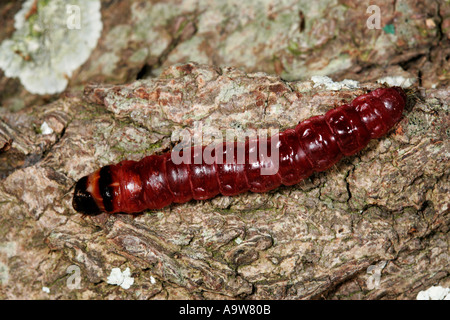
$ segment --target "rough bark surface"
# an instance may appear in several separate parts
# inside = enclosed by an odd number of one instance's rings
[[[103,215],[92,218],[78,215],[71,206],[74,181],[102,166],[127,158],[137,160],[146,155],[168,151],[174,144],[170,137],[199,123],[205,132],[235,128],[252,128],[283,129],[294,126],[301,120],[326,111],[380,85],[373,83],[361,83],[358,89],[330,90],[311,81],[287,82],[263,73],[246,73],[234,68],[221,68],[191,63],[170,66],[158,78],[133,82],[127,85],[89,85],[83,95],[70,95],[38,108],[26,108],[14,114],[2,109],[0,120],[0,240],[0,298],[46,298],[213,299],[217,298],[274,299],[377,299],[381,298],[414,299],[418,292],[433,285],[450,286],[449,213],[449,87],[420,90],[423,99],[405,113],[404,119],[384,138],[372,141],[367,148],[356,155],[342,160],[329,171],[314,175],[300,184],[264,194],[247,193],[236,197],[219,196],[210,201],[195,201],[141,214],[135,217],[124,215]],[[106,280],[114,267],[130,268],[135,281],[129,290],[108,284]],[[67,285],[73,280],[66,270],[73,265],[79,267],[81,280],[78,290]],[[44,121],[52,130],[44,133],[41,128]]]
[[[323,0],[319,1],[301,0],[262,0],[256,1],[224,0],[138,0],[116,1],[103,0],[102,5],[103,32],[98,44],[88,61],[75,72],[70,81],[70,88],[78,87],[90,81],[122,84],[140,78],[159,75],[163,69],[175,64],[192,61],[214,65],[239,67],[248,72],[263,72],[280,75],[285,80],[305,80],[314,75],[332,75],[336,79],[348,78],[365,81],[374,81],[381,77],[395,74],[416,80],[417,84],[426,88],[450,85],[448,65],[450,50],[450,7],[445,0],[389,0]],[[7,78],[0,69],[0,103],[10,109],[19,109],[25,106],[40,105],[59,96],[39,96],[28,93],[20,84],[20,80]],[[21,1],[0,2],[0,41],[9,38],[14,31],[14,16],[21,6]],[[368,9],[370,5],[377,5],[380,10],[380,28],[367,28],[367,21],[373,12]]]

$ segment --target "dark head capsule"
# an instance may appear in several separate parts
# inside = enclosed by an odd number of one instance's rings
[[[91,193],[87,191],[88,185],[88,178],[89,177],[85,176],[76,183],[73,200],[73,208],[78,212],[82,213],[86,215],[97,215],[101,213],[101,211],[96,203],[94,198]]]

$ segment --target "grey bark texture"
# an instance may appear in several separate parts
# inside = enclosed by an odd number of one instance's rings
[[[71,203],[75,181],[102,166],[125,159],[137,159],[170,150],[177,141],[170,137],[200,124],[206,133],[228,129],[286,129],[311,116],[319,114],[382,85],[373,82],[362,83],[356,88],[329,89],[312,81],[285,81],[276,76],[260,73],[249,73],[233,68],[187,63],[170,66],[157,78],[137,81],[124,85],[88,85],[83,94],[73,93],[38,108],[26,108],[18,112],[2,111],[0,121],[1,179],[0,188],[0,297],[4,299],[24,298],[81,299],[95,298],[114,299],[314,299],[413,299],[419,291],[434,285],[450,286],[449,231],[449,88],[420,89],[421,100],[405,113],[405,117],[387,136],[373,141],[360,153],[342,160],[330,170],[317,174],[292,187],[282,187],[265,194],[246,193],[235,197],[218,196],[210,201],[195,201],[144,213],[136,217],[118,214],[84,217],[73,210]],[[108,284],[107,278],[115,267],[130,268],[135,283],[128,289]],[[78,288],[70,287],[74,280],[69,268],[74,265],[79,270],[80,282]],[[44,122],[52,129],[43,131]]]
[[[445,0],[402,1],[306,0],[261,1],[221,0],[141,0],[117,1],[101,0],[102,34],[88,60],[72,74],[66,91],[60,95],[38,95],[27,92],[19,80],[0,71],[0,299],[414,299],[418,292],[434,285],[449,287],[449,175],[450,7]],[[423,99],[407,110],[404,119],[385,137],[372,141],[364,151],[343,160],[326,172],[316,174],[295,186],[281,188],[265,194],[245,194],[235,197],[222,197],[145,212],[135,218],[125,215],[83,217],[71,208],[74,182],[103,165],[169,151],[182,133],[202,128],[207,144],[216,132],[258,129],[283,130],[379,86],[378,79],[401,76],[405,84],[414,83]],[[15,16],[23,6],[23,1],[0,2],[0,42],[10,39],[15,32]],[[107,283],[113,268],[129,269],[134,282],[129,289]],[[348,82],[321,85],[310,80],[313,75],[328,75],[337,81],[348,79],[361,81],[357,87]],[[38,21],[39,9],[51,2],[36,0],[25,17],[30,21]],[[380,28],[369,29],[370,5],[379,6]],[[50,25],[41,25],[32,33],[54,32],[50,18]],[[34,63],[18,49],[14,54],[21,54],[25,63]],[[53,53],[50,40],[44,49]]]

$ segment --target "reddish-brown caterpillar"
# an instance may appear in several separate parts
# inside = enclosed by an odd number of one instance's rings
[[[258,148],[251,145],[249,141],[245,143],[226,143],[220,152],[213,153],[214,161],[207,163],[206,161],[175,164],[170,154],[148,156],[139,161],[123,161],[115,165],[108,165],[91,174],[80,179],[75,186],[73,206],[76,211],[89,215],[95,215],[102,212],[115,213],[136,213],[148,209],[159,209],[174,203],[182,203],[192,200],[205,200],[220,194],[230,196],[249,191],[256,192],[265,192],[276,188],[282,184],[287,186],[296,184],[313,173],[328,169],[343,156],[355,154],[366,146],[370,139],[378,138],[385,134],[401,119],[407,98],[406,93],[399,87],[378,89],[358,97],[349,104],[342,105],[329,111],[325,115],[315,116],[301,122],[293,129],[289,129],[278,134],[275,148],[278,152],[278,171],[271,175],[262,174],[261,169],[273,166],[271,155],[262,154]],[[192,159],[204,148],[193,147],[191,154]],[[245,162],[236,161],[238,154],[244,154]],[[226,156],[233,152],[233,157]],[[267,145],[272,142],[268,138]]]

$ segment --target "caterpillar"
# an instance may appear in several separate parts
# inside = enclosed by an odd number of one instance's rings
[[[282,185],[290,186],[298,183],[315,172],[323,171],[331,167],[344,156],[350,156],[362,150],[370,140],[383,136],[401,119],[407,100],[407,93],[400,86],[390,88],[380,88],[357,97],[349,104],[344,104],[330,110],[324,115],[314,116],[301,122],[294,128],[288,129],[277,134],[275,146],[272,139],[265,139],[268,149],[277,151],[278,157],[274,159],[270,152],[265,154],[261,152],[260,145],[248,140],[244,142],[224,142],[221,149],[213,149],[211,161],[194,161],[207,147],[191,147],[190,162],[174,163],[171,152],[161,155],[150,155],[139,161],[124,160],[117,164],[104,166],[88,176],[83,177],[76,183],[73,200],[73,209],[86,215],[96,215],[103,212],[112,213],[137,213],[149,209],[160,209],[174,203],[184,203],[192,200],[206,200],[218,195],[232,196],[245,192],[266,192]],[[263,169],[274,168],[275,161],[277,170],[271,174],[262,174]],[[237,161],[239,153],[245,161]]]

